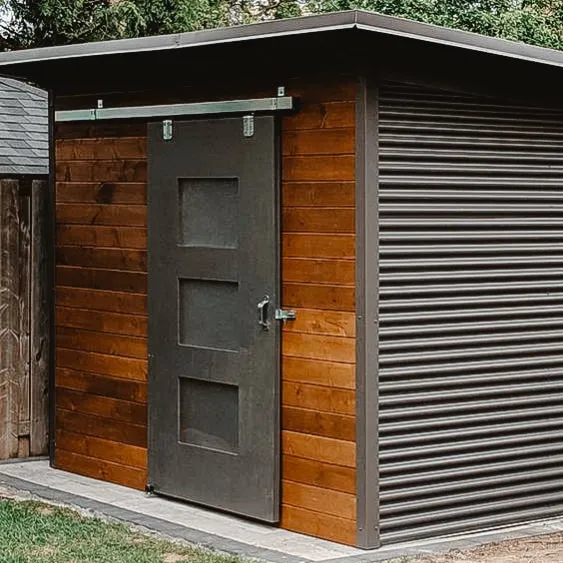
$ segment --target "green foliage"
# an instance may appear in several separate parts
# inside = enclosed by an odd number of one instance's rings
[[[356,8],[370,10],[384,14],[408,18],[424,22],[483,34],[508,39],[559,49],[563,49],[563,0],[312,0],[313,11],[331,11]]]
[[[24,48],[48,46],[101,40],[183,32],[302,15],[305,5],[302,0],[0,0],[7,22],[1,35],[5,48]]]
[[[317,13],[358,8],[435,24],[563,50],[563,0],[0,0],[8,15],[2,35],[5,48],[21,48],[64,44],[109,39],[181,32]]]
[[[130,7],[120,3],[112,5],[106,0],[39,0],[35,1],[19,0],[8,0],[3,3],[7,12],[10,16],[9,23],[4,29],[3,37],[6,45],[21,48],[36,46],[46,46],[62,44],[70,42],[84,42],[113,37],[119,34],[119,18],[136,16],[129,12]]]

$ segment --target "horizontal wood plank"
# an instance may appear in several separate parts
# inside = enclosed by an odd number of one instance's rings
[[[356,409],[355,400],[355,394],[354,390],[327,387],[295,382],[285,381],[282,384],[282,402],[284,406],[287,406],[329,413],[334,413],[346,415],[354,418]]]
[[[116,138],[64,139],[57,140],[55,145],[56,153],[56,159],[60,161],[71,160],[134,160],[145,159],[147,156],[147,141],[146,137],[118,137]]]
[[[95,123],[87,122],[79,122],[55,123],[55,135],[56,139],[87,139],[92,138],[131,137],[142,137],[147,135],[147,122],[136,122],[128,121],[124,122],[108,121],[100,121]],[[63,109],[60,103],[61,98],[57,96],[57,109]],[[80,100],[78,108],[88,107]]]
[[[146,406],[147,400],[147,383],[142,381],[138,381],[127,379],[122,379],[100,374],[65,368],[57,367],[56,374],[56,383],[57,387],[63,387],[69,389],[86,392],[92,394],[140,403]]]
[[[355,236],[352,234],[348,235],[344,234],[315,234],[309,233],[303,234],[283,232],[282,237],[282,253],[284,257],[322,258],[351,259],[355,259]]]
[[[355,182],[285,182],[282,187],[282,207],[348,207],[353,208],[355,204]]]
[[[89,352],[57,348],[56,355],[57,366],[82,371],[117,377],[124,379],[130,379],[138,381],[147,381],[147,361],[143,360],[119,357]]]
[[[317,461],[294,457],[289,455],[282,456],[282,473],[283,479],[299,483],[303,483],[326,489],[331,489],[344,492],[351,494],[355,494],[356,490],[356,471],[352,468],[332,465]]]
[[[58,387],[56,390],[56,402],[57,408],[82,414],[86,414],[114,420],[143,426],[147,426],[147,407],[138,403],[125,401],[113,398],[105,397],[98,395],[93,395],[79,391]]]
[[[282,429],[287,430],[349,441],[355,441],[355,417],[332,413],[314,411],[314,410],[285,406],[282,409]]]
[[[61,307],[76,308],[101,311],[106,311],[112,313],[120,313],[128,315],[141,316],[147,316],[147,296],[142,294],[137,294],[89,289],[58,286],[56,289],[56,306]]]
[[[135,204],[146,205],[147,201],[147,189],[145,183],[94,182],[57,182],[56,187],[56,198],[58,203],[126,204]]]
[[[56,258],[57,264],[62,265],[114,270],[145,272],[147,271],[147,252],[140,250],[104,249],[88,247],[66,246],[58,246],[56,249]]]
[[[60,326],[56,332],[56,343],[58,347],[77,350],[86,351],[132,358],[147,359],[148,355],[146,338],[141,338],[90,331]]]
[[[355,468],[356,464],[356,446],[354,442],[338,440],[329,438],[288,431],[282,431],[282,450],[283,454],[301,458],[319,461],[324,463],[347,467]]]
[[[56,448],[82,455],[123,465],[135,467],[142,469],[147,469],[147,451],[146,449],[117,442],[80,434],[68,431],[64,431],[59,429],[56,433]]]
[[[116,335],[147,337],[148,331],[148,321],[147,317],[81,309],[75,309],[60,307],[56,307],[56,326],[63,327],[76,328]]]
[[[144,490],[147,480],[146,470],[142,468],[131,467],[71,452],[58,447],[55,457],[55,467],[59,469],[96,479],[121,485],[139,490]]]
[[[285,282],[282,288],[284,307],[291,307],[343,311],[355,311],[355,288],[348,286],[336,286],[313,284],[295,283]]]
[[[140,227],[146,227],[147,221],[147,207],[143,205],[122,205],[88,204],[61,203],[56,205],[56,224],[102,225],[111,226]]]
[[[131,445],[146,448],[147,442],[147,430],[146,426],[133,424],[77,412],[57,408],[56,413],[56,427],[59,429],[96,437]]]
[[[306,233],[328,233],[355,234],[355,213],[354,209],[348,208],[311,208],[289,207],[282,210],[282,233],[289,233],[295,232]]]
[[[117,271],[56,265],[56,281],[57,285],[64,286],[123,292],[128,292],[140,294],[147,294],[147,274],[140,272]]]
[[[283,355],[290,356],[345,363],[355,363],[356,347],[354,338],[349,338],[334,336],[311,334],[289,332],[285,331],[282,336],[282,345]]]
[[[99,226],[79,225],[70,225],[58,224],[56,230],[56,236],[57,244],[64,246],[76,245],[77,246],[88,246],[118,248],[143,249],[147,249],[147,228],[133,227]]]
[[[282,138],[283,142],[282,149],[284,156],[321,155],[351,155],[355,154],[355,132],[354,128],[344,128],[342,129],[321,129],[309,131],[287,131]]]
[[[284,258],[282,265],[282,282],[288,282],[323,283],[345,285],[355,285],[355,262],[350,260],[318,259],[290,258]]]
[[[327,514],[311,511],[301,508],[288,505],[282,505],[281,516],[281,527],[285,529],[350,545],[356,545],[356,524],[355,520],[350,520]]]
[[[283,166],[282,177],[284,182],[295,181],[352,181],[355,177],[355,157],[344,155],[331,155],[329,156],[299,156],[291,157],[287,156],[283,158]]]
[[[58,160],[56,164],[56,180],[67,182],[147,182],[147,160],[125,160],[121,161],[107,160],[98,160],[94,161],[82,160]]]
[[[283,328],[283,332],[292,332],[347,337],[354,338],[356,330],[356,318],[355,314],[351,312],[333,311],[327,311],[311,309],[296,309],[296,319],[285,324]]]
[[[306,82],[300,77],[291,78],[285,81],[287,94],[293,96],[298,97],[300,101],[307,104],[321,100],[325,102],[346,101],[352,101],[356,99],[356,94],[358,86],[355,77],[349,76],[342,76],[335,80],[333,76],[328,77],[326,75],[319,74]]]
[[[344,518],[350,520],[354,520],[356,516],[356,502],[355,495],[338,491],[332,491],[328,492],[324,489],[309,485],[284,480],[282,483],[282,505],[289,505]]]
[[[355,389],[355,365],[331,362],[284,356],[282,358],[282,378],[287,381],[297,382],[332,387],[347,389]]]
[[[351,101],[343,101],[341,102],[315,103],[303,104],[298,113],[285,116],[282,123],[283,135],[290,131],[301,130],[311,130],[337,128],[351,128],[355,126],[355,103]]]

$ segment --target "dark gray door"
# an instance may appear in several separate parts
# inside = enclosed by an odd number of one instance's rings
[[[274,117],[257,117],[253,137],[244,137],[242,118],[226,118],[174,123],[173,140],[164,142],[161,123],[149,125],[149,482],[156,492],[271,522],[279,519],[279,327],[272,319],[278,296],[277,144]]]

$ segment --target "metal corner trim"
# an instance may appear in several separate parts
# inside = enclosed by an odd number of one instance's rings
[[[356,108],[356,329],[356,422],[357,484],[357,544],[359,548],[372,549],[380,546],[379,529],[379,477],[378,444],[378,298],[379,289],[378,223],[377,102],[377,90],[374,79],[362,75],[359,80]]]

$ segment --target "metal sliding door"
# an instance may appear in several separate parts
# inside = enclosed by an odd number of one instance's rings
[[[150,183],[149,187],[149,481],[156,492],[276,523],[279,513],[279,325],[273,321],[274,305],[278,300],[277,138],[274,117],[263,116],[254,118],[254,131],[243,135],[243,118],[208,119],[175,123],[165,139],[162,123],[149,126]]]

